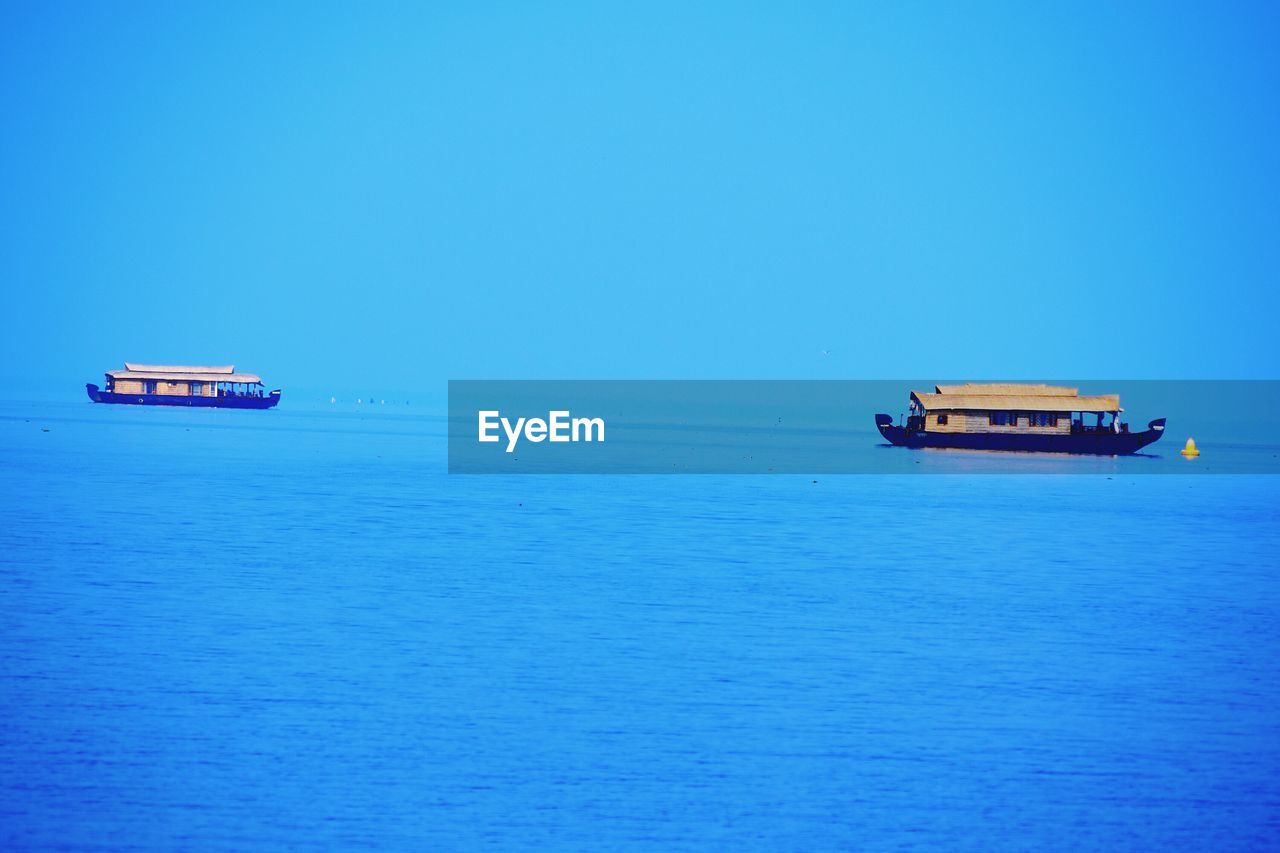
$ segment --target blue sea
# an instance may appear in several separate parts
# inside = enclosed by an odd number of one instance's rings
[[[286,406],[270,412],[193,411],[8,400],[0,405],[0,836],[4,848],[268,849],[326,847],[631,849],[1251,849],[1280,847],[1280,476],[1134,476],[1122,468],[1079,476],[447,476],[444,416],[409,406]]]

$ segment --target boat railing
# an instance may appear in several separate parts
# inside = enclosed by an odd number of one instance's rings
[[[1071,428],[1071,434],[1114,434],[1118,432],[1122,434],[1130,432],[1129,424],[1125,422],[1120,423],[1118,431],[1112,424],[1102,425],[1088,425],[1078,422],[1073,422]]]

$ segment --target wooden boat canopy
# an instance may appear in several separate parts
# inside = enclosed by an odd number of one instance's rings
[[[1005,383],[987,384],[967,383],[958,385],[935,385],[935,393],[945,395],[956,394],[1032,396],[1078,396],[1079,392],[1077,388],[1039,384],[1013,384]]]
[[[935,386],[935,392],[912,391],[910,397],[925,411],[946,411],[951,410],[988,411],[1011,410],[1028,412],[1083,413],[1113,413],[1122,411],[1118,394],[1080,396],[1076,388],[1041,385],[992,384],[966,384],[962,385]]]
[[[219,366],[149,365],[125,362],[125,370],[108,371],[106,375],[114,380],[153,380],[174,382],[229,383],[262,384],[260,376],[248,373],[235,373],[233,365]]]
[[[213,366],[154,365],[135,363],[125,361],[125,370],[139,372],[199,373],[235,374],[234,365]]]

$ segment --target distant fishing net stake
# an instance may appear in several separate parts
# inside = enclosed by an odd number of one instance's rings
[[[1180,452],[1184,457],[1189,458],[1199,457],[1200,453],[1193,438],[1189,437],[1184,448]]]

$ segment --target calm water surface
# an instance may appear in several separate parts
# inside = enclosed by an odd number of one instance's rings
[[[347,844],[428,847],[704,848],[1079,847],[1245,849],[1280,845],[1280,583],[1280,478],[1267,476],[783,477],[447,477],[443,419],[395,411],[201,412],[9,401],[0,408],[0,839],[8,849],[51,845],[234,848]]]

